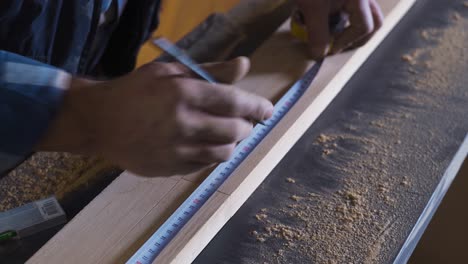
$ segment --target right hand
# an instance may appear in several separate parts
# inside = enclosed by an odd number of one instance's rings
[[[78,80],[67,93],[62,110],[39,147],[46,150],[68,151],[101,156],[132,172],[146,176],[164,176],[189,173],[229,158],[238,142],[250,135],[253,125],[247,120],[264,120],[270,118],[273,110],[272,104],[266,99],[246,92],[231,85],[209,83],[195,78],[189,69],[177,63],[160,63],[152,62],[121,78],[109,81],[101,82]],[[249,69],[249,61],[245,58],[239,58],[229,62],[209,64],[202,66],[221,82],[232,83],[244,77]]]
[[[384,17],[380,7],[376,0],[295,0],[304,16],[305,22],[308,32],[308,40],[309,52],[312,58],[319,59],[331,54],[335,54],[347,50],[356,48],[364,45],[375,33],[383,24]],[[329,26],[329,20],[330,16],[339,12],[343,12],[349,15],[349,19],[350,25],[342,32],[333,34]]]

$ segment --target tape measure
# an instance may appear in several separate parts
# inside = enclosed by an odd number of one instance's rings
[[[195,214],[226,180],[240,165],[254,149],[269,133],[280,121],[301,97],[310,85],[319,71],[324,60],[320,60],[313,65],[301,79],[297,81],[275,105],[272,117],[266,121],[264,125],[256,125],[253,130],[250,136],[237,145],[231,158],[227,161],[218,165],[215,169],[183,203],[144,244],[126,263],[129,264],[151,264],[161,252],[191,218]],[[169,48],[171,52],[168,54],[177,54],[176,59],[183,63],[190,58],[181,58],[180,56],[186,57],[185,53],[176,52],[172,46],[165,46],[164,49]]]
[[[305,24],[305,18],[303,14],[299,9],[295,9],[291,17],[290,24],[290,31],[292,36],[299,40],[303,42],[308,42],[309,36],[307,28]],[[334,35],[343,31],[350,25],[349,19],[349,15],[343,12],[338,12],[332,15],[331,15],[329,20],[329,24],[330,34]],[[332,38],[331,42],[335,41]],[[333,43],[329,44],[332,45]]]
[[[290,22],[290,31],[293,36],[301,41],[306,42],[308,41],[308,34],[307,29],[305,25],[305,20],[303,14],[297,9],[293,11]]]

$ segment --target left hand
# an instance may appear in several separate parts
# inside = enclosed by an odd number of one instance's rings
[[[330,54],[338,53],[342,51],[359,47],[365,44],[382,25],[383,21],[383,14],[376,0],[295,0],[301,12],[303,13],[308,33],[309,54],[315,59],[322,58]],[[344,12],[348,14],[350,25],[344,31],[333,36],[329,27],[329,16],[338,12]],[[333,46],[331,44],[333,39]]]

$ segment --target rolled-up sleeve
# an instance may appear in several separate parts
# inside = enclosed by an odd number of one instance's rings
[[[0,50],[0,152],[21,155],[30,153],[46,131],[50,122],[53,120],[61,104],[64,92],[70,84],[71,76],[64,71],[46,64],[12,53]]]

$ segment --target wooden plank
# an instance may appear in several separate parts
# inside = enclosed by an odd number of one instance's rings
[[[132,176],[127,173],[124,173],[99,195],[99,199],[95,199],[60,232],[43,247],[29,262],[34,263],[60,263],[79,252],[79,258],[71,258],[69,263],[94,263],[101,259],[104,253],[116,244],[125,234],[124,230],[133,230],[142,217],[148,214],[161,203],[171,203],[178,202],[177,199],[162,199],[170,195],[180,181],[172,178],[156,178],[150,180]],[[139,194],[137,199],[133,199],[135,192]],[[168,214],[164,209],[160,214]],[[177,203],[171,207],[177,207]],[[98,248],[103,250],[95,250]]]
[[[104,252],[102,257],[106,262],[117,263],[130,258],[138,249],[143,243],[147,241],[150,237],[165,220],[160,216],[166,216],[176,209],[187,197],[195,189],[196,184],[186,180],[181,180],[171,189],[170,189],[164,200],[161,200],[149,211],[147,216],[143,218],[138,222],[129,230],[135,238],[134,243],[130,244],[128,240],[122,239],[118,241],[110,248]],[[128,233],[124,229],[120,229],[127,237]]]
[[[333,99],[360,66],[412,5],[415,0],[384,0],[380,1],[387,16],[384,26],[364,48],[357,51],[335,56],[326,60],[318,77],[303,97],[266,139],[256,148],[254,152],[193,218],[166,248],[154,263],[186,263],[191,262],[258,186],[305,131]],[[195,187],[202,174],[206,175],[206,171],[189,177],[176,176],[164,178],[143,179],[127,173],[122,174],[100,195],[28,261],[31,263],[62,263],[65,258],[68,263],[118,263],[125,262],[135,249],[139,247]],[[307,61],[302,45],[292,40],[286,24],[263,46],[255,54],[252,59],[252,72],[237,86],[275,100],[296,80],[303,74],[311,62]]]

